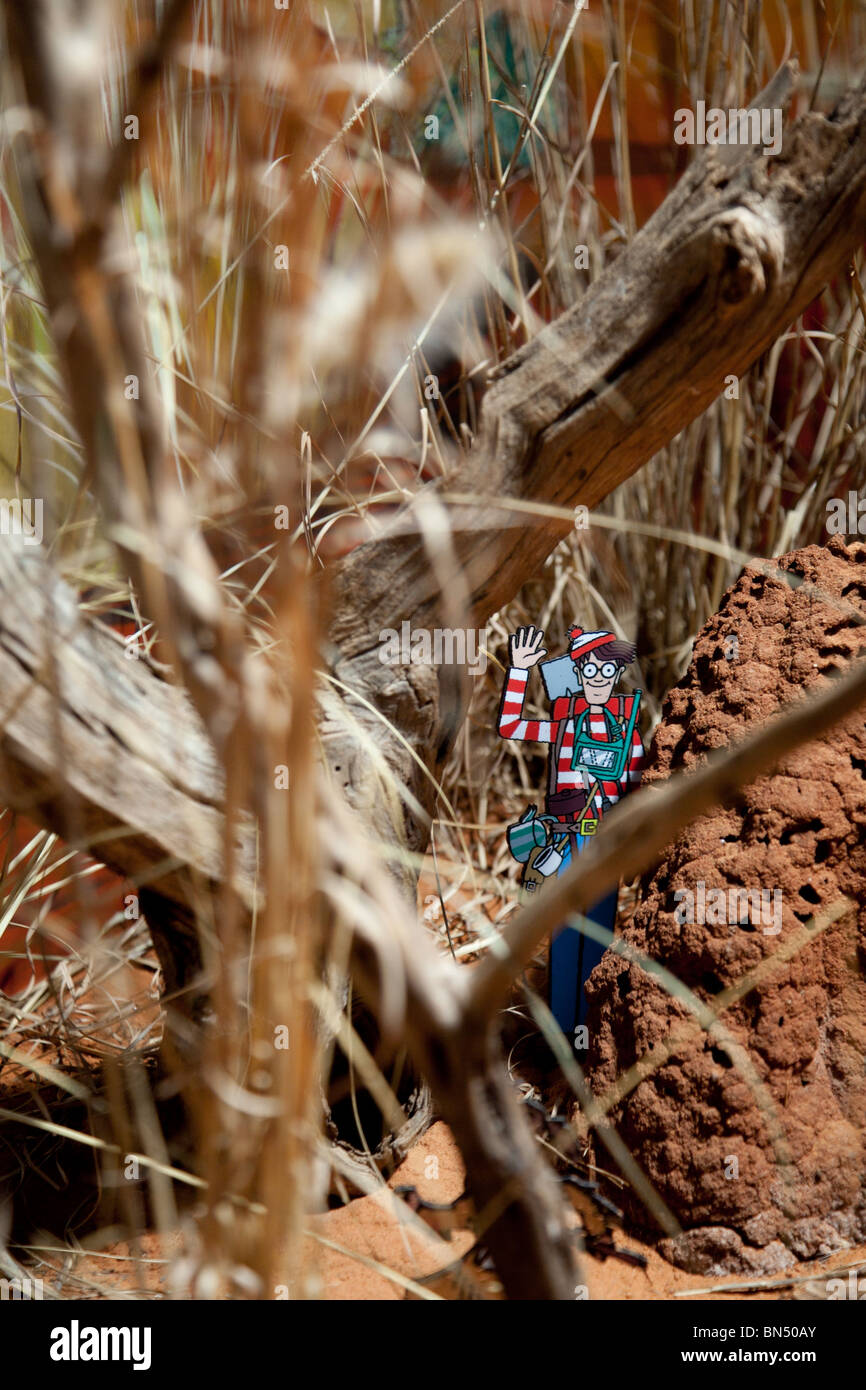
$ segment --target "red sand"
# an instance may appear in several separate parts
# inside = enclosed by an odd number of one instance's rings
[[[473,1243],[470,1233],[458,1233],[449,1243],[398,1218],[393,1199],[383,1193],[356,1199],[344,1208],[312,1217],[305,1255],[313,1275],[309,1294],[327,1300],[398,1300],[406,1298],[406,1281],[419,1280],[459,1258]],[[748,1294],[736,1289],[726,1296],[725,1288],[744,1282],[733,1277],[716,1280],[684,1273],[668,1264],[653,1250],[622,1234],[617,1242],[647,1255],[647,1270],[629,1267],[617,1260],[582,1257],[583,1278],[591,1299],[651,1300],[668,1299],[679,1293],[689,1297],[792,1298],[793,1288],[768,1288]],[[67,1297],[117,1298],[130,1289],[160,1295],[167,1289],[170,1264],[182,1251],[182,1238],[174,1234],[165,1241],[150,1233],[139,1244],[144,1263],[136,1268],[128,1242],[107,1245],[102,1254],[83,1254],[68,1265],[63,1282]],[[389,1189],[402,1185],[413,1185],[426,1200],[450,1203],[463,1190],[463,1167],[454,1141],[445,1124],[437,1123],[422,1138],[388,1184]],[[834,1269],[866,1259],[866,1246],[820,1261],[799,1265],[786,1273],[786,1278],[812,1277],[820,1287]],[[62,1257],[45,1253],[42,1257],[58,1269]]]

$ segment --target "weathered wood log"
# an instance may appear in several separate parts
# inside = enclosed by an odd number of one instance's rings
[[[198,1018],[205,1006],[205,993],[199,980],[203,959],[195,923],[196,905],[223,881],[225,860],[224,780],[221,767],[189,697],[141,659],[131,659],[116,635],[81,616],[75,594],[58,579],[41,550],[7,536],[0,555],[0,804],[28,816],[136,884],[160,962],[172,1015],[183,1033],[183,1018]],[[246,913],[254,901],[255,843],[249,818],[237,825],[234,888]]]
[[[184,909],[194,910],[197,892],[210,890],[223,879],[224,777],[201,722],[184,690],[165,681],[146,661],[129,659],[116,635],[81,617],[75,595],[55,574],[41,550],[7,536],[0,553],[0,802],[55,831],[72,845],[87,849],[110,868]],[[237,873],[233,885],[248,909],[253,904],[255,856],[251,824],[245,823],[237,834]]]

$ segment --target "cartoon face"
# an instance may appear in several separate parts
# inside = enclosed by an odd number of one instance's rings
[[[598,661],[591,655],[574,665],[581,682],[584,696],[590,705],[603,705],[609,700],[622,668],[620,663],[613,661]]]

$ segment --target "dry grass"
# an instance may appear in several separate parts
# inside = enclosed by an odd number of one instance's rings
[[[655,14],[638,33],[634,6],[606,3],[588,13],[542,0],[494,6],[295,4],[291,11],[196,0],[189,34],[169,66],[146,149],[135,157],[123,204],[143,320],[168,429],[168,470],[218,563],[224,607],[239,621],[249,653],[269,667],[290,716],[264,748],[241,738],[225,758],[229,807],[257,810],[268,906],[247,943],[228,902],[204,903],[201,924],[217,1017],[197,1110],[194,1151],[204,1188],[187,1221],[179,1294],[268,1296],[277,1284],[307,1291],[299,1259],[307,1200],[322,1196],[315,1081],[335,1044],[314,1022],[323,1004],[316,963],[326,903],[341,927],[330,939],[330,978],[340,978],[354,916],[385,911],[375,876],[388,877],[386,845],[348,901],[320,879],[319,853],[307,830],[319,785],[313,707],[337,708],[318,656],[322,638],[318,578],[334,557],[380,530],[393,508],[431,477],[456,478],[478,418],[485,372],[575,301],[630,240],[642,219],[633,156],[645,120],[674,92],[738,102],[753,95],[782,58],[781,36],[756,19],[756,6],[682,3],[677,17]],[[637,641],[650,722],[687,664],[693,639],[748,555],[770,557],[823,537],[826,499],[863,485],[865,303],[859,265],[740,380],[738,400],[717,402],[554,552],[541,573],[489,624],[489,658],[443,780],[433,841],[439,885],[428,918],[458,959],[474,959],[516,906],[516,874],[503,829],[544,777],[540,758],[493,736],[508,634],[525,621],[544,626],[557,648],[571,623],[604,624]],[[160,1041],[145,928],[87,893],[90,870],[42,832],[6,856],[0,881],[0,931],[27,907],[27,951],[44,957],[49,974],[0,1004],[1,1055],[54,1082],[56,1070],[90,1095],[98,1061],[109,1103],[114,1163],[133,1150],[147,1157],[150,1214],[119,1185],[125,1234],[133,1237],[148,1218],[166,1233],[180,1222],[168,1150],[130,1058],[146,1059]],[[20,213],[16,177],[18,118],[10,105],[3,127],[0,298],[5,386],[0,403],[0,456],[6,493],[44,497],[46,538],[60,572],[80,591],[82,612],[118,626],[156,661],[170,649],[171,633],[156,631],[116,560],[76,435]],[[855,75],[864,51],[863,14],[804,2],[795,18],[804,74],[797,103],[822,105]],[[127,110],[126,56],[153,31],[153,5],[127,0],[105,81],[105,121],[115,133]],[[61,874],[73,898],[63,930],[40,915]],[[600,128],[610,135],[611,174],[599,173]],[[272,785],[275,766],[290,768],[291,799]],[[121,993],[116,975],[136,967],[141,988]],[[291,1047],[274,1051],[274,1029],[285,1026]],[[589,270],[575,268],[575,245],[588,247]],[[439,119],[439,141],[424,136],[428,116]],[[450,935],[452,900],[459,902],[459,933]],[[396,821],[404,789],[390,786]],[[664,193],[664,165],[650,197]]]

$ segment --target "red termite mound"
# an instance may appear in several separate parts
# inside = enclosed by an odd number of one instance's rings
[[[736,1057],[698,1026],[611,1111],[619,1133],[684,1231],[661,1244],[662,1253],[695,1273],[768,1272],[866,1239],[866,722],[863,709],[825,736],[792,753],[773,773],[743,790],[734,803],[694,822],[641,885],[636,912],[624,935],[635,948],[658,961],[707,1004],[779,951],[784,954],[806,937],[791,959],[774,963],[769,977],[720,1014]],[[811,546],[777,562],[787,580],[748,566],[697,640],[688,673],[666,698],[645,780],[658,780],[738,738],[866,646],[866,545],[833,539],[826,547]],[[653,976],[609,952],[591,978],[589,1081],[599,1099],[637,1060],[661,1055],[672,1031],[694,1016]],[[627,1200],[631,1221],[644,1230],[659,1229],[633,1196]],[[822,931],[822,917],[835,909],[839,919]],[[748,904],[730,889],[749,889]]]

